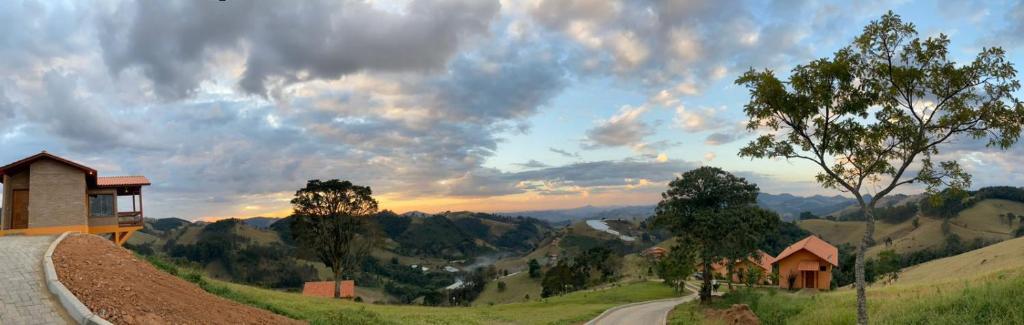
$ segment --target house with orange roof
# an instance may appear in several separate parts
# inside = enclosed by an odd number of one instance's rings
[[[142,187],[150,185],[150,181],[144,176],[122,176],[100,177],[95,169],[43,151],[36,154],[0,167],[0,181],[3,185],[2,210],[0,214],[0,235],[34,235],[57,234],[70,231],[103,235],[107,233],[114,242],[121,246],[134,232],[143,228]]]
[[[789,289],[796,289],[811,288],[825,290],[830,289],[833,268],[838,267],[838,249],[815,235],[812,235],[786,248],[773,260],[772,264],[778,272],[780,288]]]
[[[761,284],[772,284],[769,275],[772,274],[772,265],[773,257],[761,250],[757,250],[754,255],[743,259],[739,259],[733,262],[732,283],[745,283],[744,278],[750,269],[756,268],[761,270],[761,275],[756,283]],[[729,266],[727,261],[724,260],[711,265],[712,272],[721,278],[729,278]],[[702,269],[699,265],[697,269]]]

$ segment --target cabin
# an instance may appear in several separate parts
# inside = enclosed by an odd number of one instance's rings
[[[761,274],[759,278],[755,283],[758,284],[771,284],[770,276],[773,268],[772,263],[773,257],[759,249],[753,255],[743,259],[738,259],[733,262],[732,269],[731,283],[746,283],[745,279],[750,269],[756,268],[760,270]],[[725,260],[711,264],[711,271],[719,278],[729,278],[729,263]],[[703,267],[698,263],[698,270]]]
[[[812,289],[827,290],[831,288],[832,270],[838,266],[838,249],[815,235],[812,235],[786,248],[772,262],[774,268],[778,271],[780,288],[789,289]]]
[[[100,177],[96,170],[70,160],[43,151],[37,154],[0,167],[0,182],[3,186],[2,207],[0,211],[0,235],[39,235],[58,234],[68,231],[105,235],[121,246],[134,232],[143,228],[142,187],[150,185],[150,181],[144,176],[116,176]]]

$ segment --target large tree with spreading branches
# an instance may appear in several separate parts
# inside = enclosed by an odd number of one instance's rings
[[[949,57],[949,39],[944,35],[922,39],[912,24],[890,12],[867,26],[851,45],[839,50],[830,58],[822,58],[794,68],[786,81],[782,81],[770,70],[750,70],[736,81],[750,90],[751,99],[744,109],[749,118],[748,129],[763,133],[739,152],[741,156],[756,158],[780,158],[806,160],[821,172],[815,178],[823,187],[843,191],[855,197],[865,217],[865,232],[856,249],[857,324],[867,324],[864,260],[865,249],[873,242],[875,204],[902,185],[922,185],[930,194],[942,187],[965,189],[970,186],[970,175],[953,159],[945,161],[938,156],[943,144],[960,136],[986,140],[988,146],[1006,149],[1018,140],[1024,120],[1024,105],[1012,94],[1020,88],[1013,65],[1007,61],[1003,49],[996,47],[982,49],[971,63],[958,64]]]
[[[756,201],[759,190],[756,184],[748,183],[744,178],[738,177],[718,168],[705,166],[684,173],[670,183],[667,191],[662,194],[662,201],[656,206],[655,226],[668,228],[679,242],[673,249],[678,256],[695,256],[703,266],[703,281],[700,296],[702,302],[709,302],[711,295],[711,265],[723,261],[731,261],[753,256],[768,234],[773,233],[778,228],[779,216],[773,212],[758,207]],[[682,254],[681,249],[690,250],[694,255]]]
[[[328,181],[310,180],[305,187],[297,191],[291,202],[294,209],[294,220],[291,225],[293,237],[301,247],[313,253],[327,266],[331,268],[335,283],[334,298],[340,298],[340,282],[346,273],[350,275],[356,271],[365,257],[377,243],[379,236],[367,219],[377,212],[378,204],[371,196],[372,192],[369,187],[354,185],[350,182],[333,179]]]

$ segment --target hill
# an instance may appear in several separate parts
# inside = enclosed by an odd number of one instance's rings
[[[545,222],[531,218],[499,216],[472,212],[452,212],[436,215],[402,216],[384,210],[369,221],[381,230],[384,245],[373,251],[360,272],[353,275],[362,288],[379,293],[369,298],[386,302],[410,303],[420,298],[431,295],[465,277],[477,276],[479,267],[485,267],[502,257],[522,256],[531,252],[544,240],[551,229]],[[256,228],[244,220],[228,219],[210,223],[193,223],[156,220],[152,222],[175,225],[157,227],[132,237],[126,246],[142,254],[154,254],[192,263],[214,278],[280,289],[298,289],[307,281],[331,279],[329,269],[310,253],[295,247],[290,228],[291,219],[285,218],[272,223],[267,229]]]
[[[267,229],[274,223],[282,219],[283,218],[263,217],[254,217],[250,218],[242,219],[243,223],[251,227],[259,229]]]
[[[1004,272],[1018,270],[1024,270],[1024,238],[1016,238],[954,256],[935,260],[903,269],[898,278],[892,285],[911,285],[955,281],[959,279],[967,279],[977,277],[987,277]]]
[[[760,207],[774,211],[779,214],[782,220],[787,221],[791,221],[796,220],[800,213],[807,211],[817,215],[826,215],[856,203],[855,199],[841,196],[826,196],[818,195],[807,197],[797,196],[785,193],[781,194],[777,194],[760,193],[757,198],[757,202]]]
[[[947,242],[950,234],[956,235],[959,240],[965,243],[975,241],[996,242],[1012,238],[1014,231],[1019,224],[1007,223],[1001,215],[1008,213],[1024,214],[1024,203],[999,199],[984,199],[961,211],[954,218],[942,219],[920,216],[915,219],[911,219],[898,223],[876,222],[875,238],[876,244],[869,249],[868,256],[874,256],[883,250],[891,250],[903,254],[928,249],[942,248]],[[863,234],[865,225],[859,221],[835,221],[822,219],[800,220],[797,225],[810,232],[816,234],[833,244],[847,244],[856,245]],[[884,245],[886,237],[892,240],[891,246]],[[948,226],[943,225],[948,219]]]
[[[1020,307],[1020,297],[1024,295],[1024,238],[1017,238],[966,253],[933,261],[904,269],[898,281],[888,285],[875,285],[868,288],[869,316],[872,323],[885,324],[1024,324],[1024,312]],[[715,302],[712,307],[724,309],[733,304],[748,304],[764,324],[851,324],[855,318],[855,290],[843,289],[812,295],[767,289],[736,291]],[[703,321],[697,304],[685,304],[676,308],[671,317],[672,324],[698,323]]]

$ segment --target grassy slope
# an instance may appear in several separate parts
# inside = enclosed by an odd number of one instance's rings
[[[525,297],[529,294],[530,300],[539,300],[542,288],[540,278],[530,278],[527,270],[521,272],[489,282],[476,300],[473,301],[474,305],[481,305],[500,304],[526,301]],[[501,292],[497,289],[498,281],[502,281],[506,283],[506,290]]]
[[[872,323],[883,324],[1024,324],[1024,308],[1020,308],[1020,299],[1024,294],[1024,238],[1019,238],[963,254],[929,262],[904,271],[899,282],[884,286],[878,285],[868,289],[869,312]],[[842,290],[814,295],[795,294],[769,289],[734,295],[719,304],[748,303],[765,324],[853,324],[855,319],[855,291]],[[694,306],[688,305],[677,308],[672,317],[676,324],[694,320]]]
[[[310,320],[316,322],[331,317],[333,322],[355,324],[551,324],[574,324],[590,319],[610,307],[632,302],[664,298],[673,296],[672,290],[662,284],[653,282],[636,283],[604,290],[577,292],[540,301],[469,307],[435,307],[396,305],[379,305],[305,296],[297,294],[258,288],[214,280],[210,280],[214,292],[231,299],[274,311],[294,318]]]
[[[956,217],[951,220],[951,231],[959,236],[964,242],[979,238],[991,241],[1001,241],[1011,238],[1010,233],[1016,226],[1011,227],[1000,221],[999,215],[1008,212],[1024,215],[1024,203],[995,199],[989,199],[980,202],[970,208],[963,211]],[[941,230],[942,220],[922,217],[918,228],[914,228],[911,220],[896,224],[876,222],[875,240],[880,244],[869,249],[868,256],[876,256],[881,250],[892,249],[899,253],[905,253],[930,248],[942,247],[946,239]],[[799,227],[814,233],[835,244],[849,243],[854,245],[863,234],[864,226],[860,221],[803,220],[798,223]],[[887,236],[893,239],[893,245],[887,248],[882,244]]]

